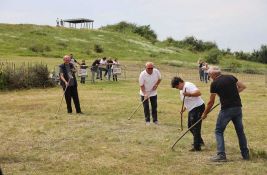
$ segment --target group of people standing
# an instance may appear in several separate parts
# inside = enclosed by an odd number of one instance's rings
[[[199,59],[198,62],[199,71],[199,75],[200,81],[207,83],[208,83],[208,81],[210,78],[208,74],[208,71],[209,67],[208,63],[204,61],[201,59]]]
[[[114,81],[118,81],[118,74],[122,73],[121,72],[120,64],[116,58],[112,60],[112,58],[108,58],[108,59],[105,57],[94,60],[91,66],[90,67],[86,65],[85,60],[82,60],[82,63],[78,62],[73,56],[73,54],[71,54],[69,55],[70,59],[70,63],[80,72],[78,74],[81,78],[80,82],[81,84],[85,84],[85,80],[87,76],[87,68],[90,68],[91,74],[91,82],[95,84],[95,80],[98,79],[103,80],[103,77],[106,77],[106,79],[111,80],[111,76],[113,80]]]
[[[118,59],[116,59],[112,60],[111,58],[107,59],[106,57],[102,57],[104,58],[94,60],[94,61],[91,66],[92,80],[93,84],[95,81],[95,76],[97,80],[98,79],[103,80],[103,71],[104,73],[104,77],[107,77],[108,80],[111,80],[111,76],[112,74],[113,81],[118,81],[117,71],[116,73],[114,70],[119,67],[120,63],[119,65]]]
[[[214,103],[216,95],[218,95],[220,99],[221,109],[218,115],[215,131],[217,146],[217,153],[210,161],[219,162],[227,161],[226,157],[224,139],[224,131],[229,122],[232,121],[234,125],[238,137],[241,154],[244,160],[249,160],[249,152],[247,144],[247,140],[244,132],[242,120],[242,104],[239,94],[247,87],[235,77],[231,75],[225,75],[221,74],[221,70],[216,66],[208,68],[207,72],[213,80],[210,86],[210,98],[206,108],[200,91],[194,83],[184,81],[181,77],[173,77],[171,84],[172,88],[180,89],[180,96],[181,100],[184,100],[184,108],[181,112],[188,110],[188,129],[190,127],[200,120],[194,127],[190,129],[193,136],[193,148],[189,151],[201,151],[201,148],[204,144],[201,134],[202,121],[206,118]],[[146,65],[146,69],[140,73],[139,80],[141,101],[143,104],[146,126],[150,124],[150,117],[149,102],[150,100],[152,111],[152,116],[154,124],[158,125],[157,106],[157,88],[161,81],[161,75],[159,70],[154,67],[153,63],[147,61]]]
[[[60,19],[60,21],[58,17],[56,21],[56,26],[58,27],[62,26],[60,27],[64,27],[64,23],[63,19]]]

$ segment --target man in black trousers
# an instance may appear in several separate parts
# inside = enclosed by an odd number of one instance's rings
[[[70,64],[71,58],[69,55],[65,55],[63,59],[64,63],[59,66],[60,70],[60,83],[63,88],[63,89],[65,92],[65,98],[67,106],[67,112],[72,114],[71,99],[72,98],[75,105],[76,111],[76,113],[82,114],[80,107],[79,99],[78,95],[77,86],[77,81],[75,75],[75,73],[76,71],[74,66],[71,62]]]

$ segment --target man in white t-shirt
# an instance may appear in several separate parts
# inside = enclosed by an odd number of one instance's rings
[[[106,71],[107,71],[106,67],[107,63],[106,57],[104,57],[100,60],[99,69],[99,77],[101,81],[102,79],[102,71],[105,71],[104,77],[106,75]]]
[[[188,116],[188,128],[189,128],[197,122],[201,117],[205,109],[205,105],[204,102],[201,97],[201,93],[200,91],[193,83],[189,82],[185,82],[179,77],[174,77],[171,82],[172,88],[175,88],[180,90],[180,97],[182,101],[184,97],[184,110],[183,108],[181,112],[183,112],[187,109],[189,111]],[[201,151],[201,145],[204,145],[203,138],[202,140],[201,133],[201,126],[202,122],[201,121],[190,130],[194,138],[193,148],[189,151]]]
[[[145,117],[146,125],[149,125],[150,123],[150,116],[149,103],[148,101],[150,100],[152,111],[153,124],[158,124],[157,111],[157,88],[161,81],[161,75],[158,69],[154,68],[154,66],[152,62],[147,62],[145,66],[146,68],[145,70],[140,73],[139,80],[140,89],[141,101],[143,102],[144,112]]]

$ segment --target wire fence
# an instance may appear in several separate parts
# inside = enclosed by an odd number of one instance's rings
[[[193,68],[179,67],[170,66],[166,65],[162,65],[158,66],[156,64],[156,68],[160,70],[162,77],[162,79],[166,79],[170,80],[175,76],[179,76],[183,78],[185,80],[195,82],[200,80],[198,67]],[[232,72],[228,71],[232,69],[228,68],[223,68],[222,71],[223,74],[231,74],[237,77],[239,80],[249,82],[259,82],[263,84],[267,87],[267,70],[262,69],[258,69],[256,70],[251,73],[246,73]],[[118,79],[119,81],[124,80],[131,80],[138,81],[139,75],[145,68],[143,64],[122,64],[118,67],[120,68],[120,72],[118,75]],[[15,72],[18,71],[22,71],[17,68],[25,67],[24,68],[25,71],[28,72],[29,69],[35,65],[35,63],[27,62],[23,62],[19,64],[17,64],[13,62],[6,61],[2,61],[1,63],[0,61],[0,73],[4,71],[8,66],[9,70],[11,70]],[[49,73],[51,73],[50,79],[51,78],[58,79],[59,81],[59,66],[57,65],[58,66],[54,66],[54,71]],[[92,80],[90,67],[88,67],[87,70],[87,76],[86,81],[89,82]],[[110,81],[106,79],[108,78],[103,77],[104,82],[105,81]],[[257,74],[253,72],[261,72],[261,74]],[[100,83],[100,80],[95,81]],[[77,72],[77,76],[78,78],[78,74]],[[111,80],[112,82],[112,77]]]
[[[175,76],[179,76],[186,80],[195,82],[200,80],[199,72],[198,67],[194,68],[179,67],[175,67],[166,65],[160,65],[155,67],[160,70],[162,77],[162,79],[171,79]],[[233,75],[239,79],[239,80],[249,82],[262,82],[267,88],[267,70],[261,69],[256,70],[255,72],[261,72],[261,74],[251,73],[230,72],[231,68],[223,68],[222,71],[223,74],[229,74]],[[145,68],[143,64],[132,64],[130,65],[120,65],[121,71],[120,75],[119,73],[118,75],[118,79],[121,80],[133,80],[138,81],[139,76],[142,71],[146,69]],[[86,81],[91,81],[92,76],[91,78],[90,67],[87,71],[87,77]],[[55,68],[55,72],[59,73],[58,67],[57,65]],[[107,80],[105,77],[103,80]]]

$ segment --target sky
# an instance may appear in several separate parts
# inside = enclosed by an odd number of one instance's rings
[[[110,24],[114,24],[123,21],[134,23],[138,25],[149,25],[156,33],[160,41],[170,37],[176,40],[181,40],[188,36],[193,36],[204,41],[209,41],[216,42],[220,49],[224,49],[229,48],[233,51],[241,51],[250,52],[260,49],[261,45],[267,45],[267,0],[45,0],[41,1],[35,0],[0,0],[0,23],[21,24],[29,24],[48,25],[55,26],[57,18],[61,19],[86,18],[94,20],[94,28],[98,28]]]

